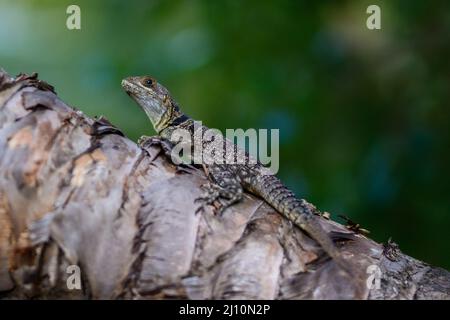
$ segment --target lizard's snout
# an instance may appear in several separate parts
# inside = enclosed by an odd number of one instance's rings
[[[127,80],[125,79],[124,78],[121,82],[121,86],[126,90],[129,88],[129,85]]]
[[[133,84],[129,81],[127,79],[123,79],[121,83],[122,88],[125,90],[128,95],[132,95],[131,94],[133,91]]]

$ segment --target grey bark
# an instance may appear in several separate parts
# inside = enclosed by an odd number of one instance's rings
[[[160,151],[158,146],[144,150],[113,128],[103,119],[92,119],[68,106],[57,97],[51,86],[37,79],[36,75],[11,77],[1,70],[0,75],[0,298],[142,299],[176,298],[187,299],[450,299],[450,273],[403,254],[394,243],[379,244],[360,234],[353,234],[344,226],[326,219],[320,221],[332,236],[344,232],[349,236],[336,238],[342,254],[362,272],[349,279],[307,234],[292,225],[261,200],[246,193],[243,202],[232,207],[221,216],[215,216],[212,210],[195,214],[198,205],[193,201],[202,193],[200,186],[207,181],[203,172],[196,169],[177,168]],[[81,290],[68,288],[67,282],[74,283],[69,265],[79,266],[81,273]],[[370,275],[379,275],[380,283],[367,281]]]

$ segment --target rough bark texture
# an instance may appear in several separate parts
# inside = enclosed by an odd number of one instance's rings
[[[158,298],[227,299],[450,299],[450,273],[402,254],[393,242],[383,246],[361,235],[348,234],[348,239],[335,239],[345,257],[360,268],[362,274],[349,281],[311,238],[288,222],[262,201],[250,195],[219,217],[211,211],[195,214],[198,205],[192,201],[201,194],[200,186],[207,181],[203,172],[196,169],[180,170],[161,154],[158,146],[144,150],[109,126],[105,119],[93,120],[63,103],[55,94],[52,87],[33,76],[20,75],[14,79],[0,70],[0,297],[7,298],[153,299]],[[69,264],[81,267],[82,290],[69,290],[66,283]],[[380,285],[369,289],[366,283],[371,271],[378,269],[381,276]],[[348,232],[347,227],[322,218],[323,227],[330,231]]]

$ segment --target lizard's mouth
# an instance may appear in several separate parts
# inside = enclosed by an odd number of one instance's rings
[[[133,96],[132,95],[135,90],[135,84],[134,84],[126,79],[123,79],[121,83],[122,88],[124,89],[129,96]]]
[[[129,91],[130,86],[129,82],[124,79],[123,81],[122,79],[121,85],[124,90],[128,93]]]

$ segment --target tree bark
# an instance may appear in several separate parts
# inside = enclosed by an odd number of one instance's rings
[[[183,299],[450,299],[450,273],[403,254],[394,243],[379,244],[360,234],[353,234],[347,227],[323,218],[321,222],[331,236],[341,234],[335,240],[345,258],[362,272],[351,279],[345,276],[332,260],[328,259],[316,242],[290,223],[260,199],[248,194],[243,201],[229,209],[221,216],[215,216],[212,209],[195,214],[199,205],[193,201],[201,195],[201,185],[207,182],[204,173],[199,169],[175,167],[163,154],[158,146],[144,149],[125,137],[104,118],[92,119],[66,105],[55,94],[52,86],[37,79],[37,75],[12,77],[0,70],[0,298],[140,299],[178,298]],[[72,265],[80,268],[81,289],[70,287],[75,275]]]

